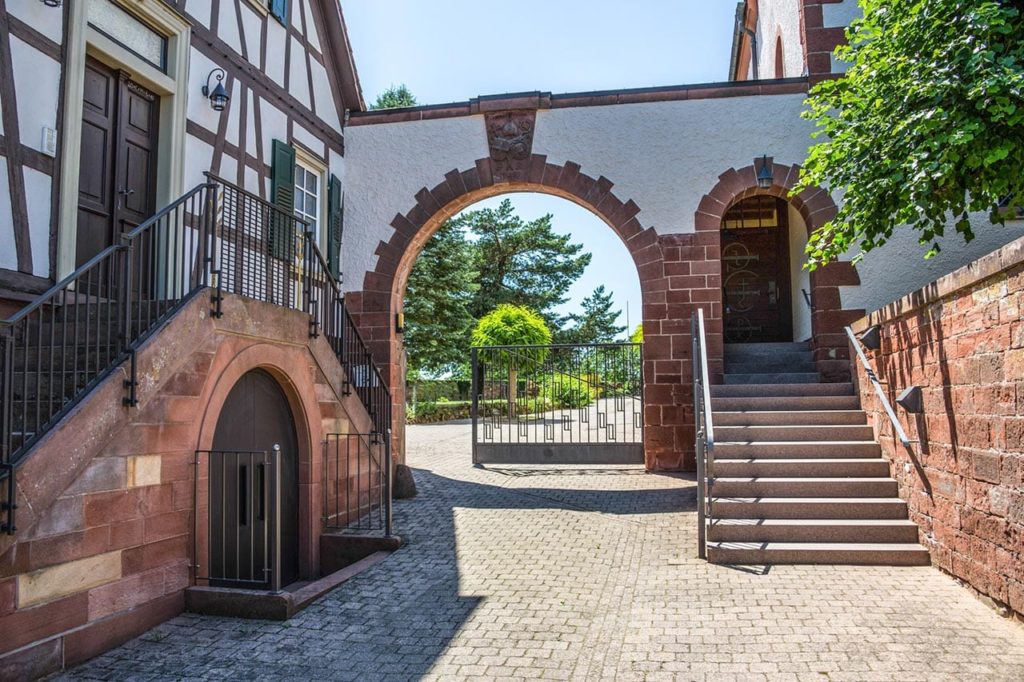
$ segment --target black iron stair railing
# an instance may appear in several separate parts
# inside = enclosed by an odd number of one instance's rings
[[[353,387],[369,413],[377,439],[389,432],[392,400],[382,376],[345,307],[340,285],[330,271],[304,221],[268,202],[211,174],[206,180],[100,252],[10,318],[0,321],[0,532],[14,533],[15,467],[31,448],[109,374],[127,361],[124,404],[136,405],[136,351],[143,342],[197,293],[210,287],[214,315],[220,314],[223,292],[232,293],[304,311],[310,315],[310,336],[324,334],[345,370],[350,391]]]

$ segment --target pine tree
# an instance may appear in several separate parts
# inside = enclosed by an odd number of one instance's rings
[[[619,326],[614,323],[621,315],[621,311],[613,309],[613,292],[606,292],[604,285],[600,285],[587,297],[582,302],[582,313],[576,313],[569,315],[568,320],[572,325],[560,335],[560,341],[568,343],[609,343],[615,341],[625,330],[625,326]]]
[[[419,103],[406,85],[402,84],[397,86],[393,85],[388,89],[379,95],[370,107],[371,110],[398,108],[415,106]]]
[[[416,261],[409,278],[405,296],[405,320],[404,343],[408,355],[407,372],[414,376],[422,373],[439,374],[449,372],[465,361],[471,331],[476,321],[469,309],[479,289],[478,274],[474,266],[474,254],[462,228],[453,221],[447,221],[430,239]]]

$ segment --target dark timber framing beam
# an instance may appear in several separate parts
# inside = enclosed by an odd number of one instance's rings
[[[0,99],[3,103],[2,110],[2,118],[5,135],[7,139],[6,154],[8,181],[12,213],[15,248],[18,270],[23,273],[32,274],[32,250],[28,220],[26,192],[23,171],[23,157],[18,118],[17,105],[10,41],[10,16],[7,11],[6,0],[0,0]]]

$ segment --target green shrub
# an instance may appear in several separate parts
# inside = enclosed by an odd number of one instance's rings
[[[544,388],[546,396],[556,408],[580,408],[590,405],[596,398],[596,393],[593,387],[587,382],[575,377],[566,374],[558,373],[553,378]]]

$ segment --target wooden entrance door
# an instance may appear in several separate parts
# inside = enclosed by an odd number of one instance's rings
[[[724,216],[721,236],[724,334],[726,343],[792,341],[792,314],[787,207],[786,201],[767,196],[752,198],[739,203]]]
[[[267,503],[261,498],[263,478],[269,474],[258,470],[263,461],[231,453],[259,451],[272,452],[275,444],[280,446],[281,470],[279,509],[280,528],[281,586],[289,585],[299,578],[298,448],[295,424],[287,398],[275,379],[262,370],[253,370],[244,375],[230,391],[218,419],[213,441],[218,460],[210,462],[209,507],[210,578],[213,584],[228,585],[249,582],[260,582],[265,578],[264,569],[270,569],[258,560],[264,556],[264,538],[276,535],[271,527],[264,528],[274,517],[273,513],[260,513]]]
[[[90,57],[85,65],[80,170],[79,203],[76,251],[76,267],[83,264],[155,212],[156,158],[158,145],[159,97],[131,79],[127,73],[111,68]]]

